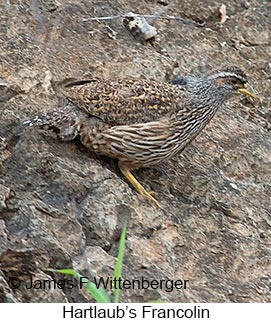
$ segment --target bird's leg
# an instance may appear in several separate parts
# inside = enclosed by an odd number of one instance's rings
[[[119,162],[119,167],[122,173],[131,185],[136,189],[138,193],[142,195],[146,198],[152,202],[157,206],[160,207],[159,203],[158,202],[151,194],[151,193],[146,191],[143,187],[133,175],[130,170],[130,169],[126,167]]]

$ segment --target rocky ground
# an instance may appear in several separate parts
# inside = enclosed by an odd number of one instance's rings
[[[88,302],[92,300],[85,290],[52,288],[27,289],[23,282],[17,290],[8,285],[12,276],[24,282],[64,277],[49,274],[44,268],[73,268],[88,276],[112,277],[117,253],[119,232],[124,223],[128,225],[123,279],[184,279],[189,280],[186,290],[129,290],[121,292],[121,302],[142,302],[157,299],[173,302],[270,302],[271,276],[271,214],[270,199],[271,195],[270,80],[270,2],[262,0],[240,1],[225,1],[227,18],[219,12],[223,1],[213,0],[190,0],[173,2],[153,0],[139,2],[127,0],[94,1],[80,0],[66,1],[61,0],[3,1],[0,5],[0,266],[0,302]],[[62,143],[39,135],[35,131],[22,126],[22,121],[43,111],[51,110],[62,104],[51,83],[69,78],[83,78],[97,76],[108,78],[131,76],[153,79],[166,82],[178,75],[203,73],[227,63],[234,63],[246,70],[251,84],[259,96],[255,104],[244,98],[231,101],[220,111],[210,124],[182,155],[165,164],[149,169],[137,170],[136,175],[144,185],[154,191],[162,209],[155,208],[137,194],[122,177],[114,161],[96,156],[76,143]],[[162,13],[183,19],[148,19],[157,29],[158,33],[153,43],[137,40],[124,26],[122,18],[98,21],[86,19],[93,17],[123,15],[130,11],[141,14],[152,15]]]

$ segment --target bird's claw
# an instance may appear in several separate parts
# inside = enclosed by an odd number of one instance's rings
[[[139,193],[149,200],[150,202],[154,204],[158,207],[160,208],[160,203],[159,205],[158,201],[152,196],[156,193],[152,191],[149,192],[147,191],[143,188]]]

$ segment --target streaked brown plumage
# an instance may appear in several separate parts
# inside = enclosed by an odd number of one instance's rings
[[[72,103],[63,108],[25,122],[31,125],[35,124],[48,131],[52,130],[63,140],[70,140],[79,135],[82,143],[88,148],[99,154],[104,155],[118,159],[120,169],[129,182],[135,187],[138,192],[154,202],[158,203],[141,185],[131,174],[131,170],[146,166],[150,166],[162,161],[167,160],[184,149],[189,142],[208,124],[221,104],[234,94],[239,92],[247,95],[254,96],[246,85],[247,81],[246,74],[236,67],[230,67],[216,72],[205,78],[190,76],[184,78],[182,86],[179,80],[176,85],[147,80],[130,78],[110,80],[105,81],[100,79],[81,81],[69,83],[62,87],[62,92]]]

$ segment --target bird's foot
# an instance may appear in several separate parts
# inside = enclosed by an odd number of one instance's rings
[[[160,207],[160,206],[157,200],[152,196],[155,193],[146,191],[144,188],[137,180],[133,175],[130,170],[125,167],[123,167],[119,162],[119,167],[121,171],[126,178],[129,182],[137,191],[140,194],[146,198],[151,202],[155,204],[156,206]]]
[[[160,207],[160,203],[159,205],[158,201],[152,196],[156,193],[152,191],[149,192],[147,191],[141,186],[141,187],[137,189],[138,193],[145,197],[146,198],[152,203],[153,203],[158,207]]]

